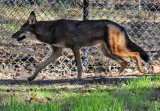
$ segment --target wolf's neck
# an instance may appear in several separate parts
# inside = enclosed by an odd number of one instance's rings
[[[51,39],[53,35],[54,27],[54,22],[48,21],[39,21],[37,24],[37,26],[35,30],[37,37],[37,39],[43,42],[49,43],[49,45],[52,41],[52,39]]]

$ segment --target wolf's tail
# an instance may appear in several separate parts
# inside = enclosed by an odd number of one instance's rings
[[[126,43],[127,41],[126,45],[127,43],[127,48],[132,51],[135,52],[139,52],[141,58],[146,62],[150,61],[149,60],[149,57],[147,53],[140,47],[136,44],[131,41],[128,36],[126,32],[125,31],[125,35],[127,39]]]

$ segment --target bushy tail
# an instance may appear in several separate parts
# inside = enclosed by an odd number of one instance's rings
[[[126,32],[125,35],[127,39],[127,48],[132,51],[135,52],[139,52],[141,58],[146,62],[150,61],[149,60],[149,57],[147,53],[140,47],[136,44],[131,41],[128,36]]]

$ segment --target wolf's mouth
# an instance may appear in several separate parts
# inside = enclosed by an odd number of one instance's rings
[[[20,41],[26,38],[26,36],[24,35],[20,37],[16,40],[19,41]]]

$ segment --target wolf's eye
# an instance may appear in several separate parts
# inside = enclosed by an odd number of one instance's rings
[[[32,28],[27,31],[34,32],[34,29]]]
[[[23,30],[22,31],[21,27],[19,31],[22,32]]]

